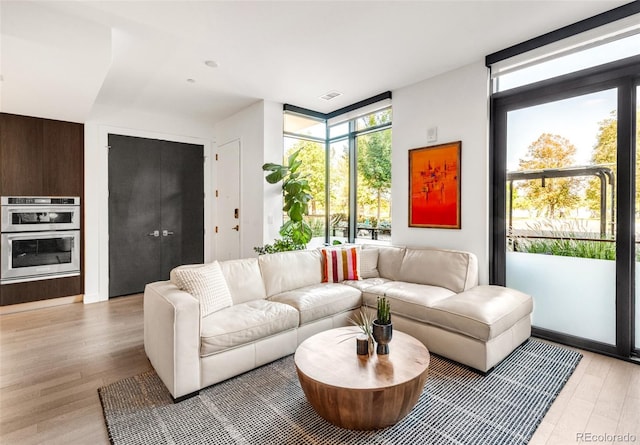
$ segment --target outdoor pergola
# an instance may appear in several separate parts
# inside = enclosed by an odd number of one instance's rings
[[[540,179],[544,188],[546,178],[561,178],[583,176],[594,176],[600,179],[600,235],[605,236],[607,231],[606,224],[607,202],[606,198],[608,185],[610,186],[611,200],[612,204],[611,215],[611,232],[613,235],[615,228],[615,215],[613,205],[615,197],[615,176],[611,168],[599,166],[581,166],[575,167],[507,172],[507,180],[509,184],[508,228],[510,234],[512,227],[512,217],[513,207],[512,203],[513,195],[513,182],[520,180],[533,180]]]

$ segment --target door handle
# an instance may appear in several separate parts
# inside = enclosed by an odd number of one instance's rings
[[[148,236],[159,237],[160,235],[160,231],[158,230],[154,230],[154,231],[147,234],[146,236]]]
[[[166,229],[162,231],[162,236],[166,237],[167,236],[174,235],[174,232],[172,231],[166,230]]]
[[[237,225],[233,227],[232,230],[240,231],[239,230],[239,225]]]

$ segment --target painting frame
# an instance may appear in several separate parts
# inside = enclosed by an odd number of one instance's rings
[[[456,141],[436,145],[417,148],[408,150],[409,161],[408,222],[409,227],[452,229],[461,229],[461,155],[462,141]]]

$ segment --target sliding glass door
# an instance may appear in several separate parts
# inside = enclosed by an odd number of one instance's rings
[[[506,284],[524,291],[535,297],[534,326],[612,345],[616,344],[615,313],[616,278],[615,211],[616,144],[617,88],[613,88],[507,111],[507,221]]]
[[[603,66],[494,94],[492,98],[492,226],[491,281],[527,292],[534,297],[533,329],[534,335],[622,357],[630,357],[639,350],[640,336],[640,289],[637,245],[640,209],[636,176],[640,173],[636,160],[639,62],[637,58]]]

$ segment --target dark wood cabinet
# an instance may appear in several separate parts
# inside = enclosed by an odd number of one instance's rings
[[[43,127],[41,119],[29,117],[5,114],[0,114],[0,192],[1,196],[14,195],[27,195],[42,196],[44,191],[43,176]]]
[[[0,196],[79,196],[81,200],[81,213],[84,205],[84,125],[75,123],[0,113]],[[0,286],[0,305],[6,305],[81,294],[84,292],[84,271],[78,276],[4,285]],[[80,253],[84,259],[84,226],[82,222],[81,231],[82,247]]]
[[[43,124],[43,186],[45,191],[52,196],[82,196],[83,186],[83,175],[84,165],[83,161],[84,145],[84,130],[83,125],[74,123],[45,120]]]
[[[83,190],[84,126],[81,124],[0,113],[0,196],[82,196]]]
[[[12,284],[5,284],[0,287],[0,306],[37,301],[55,298],[79,295],[83,293],[83,274],[78,276],[58,278],[36,281]]]

